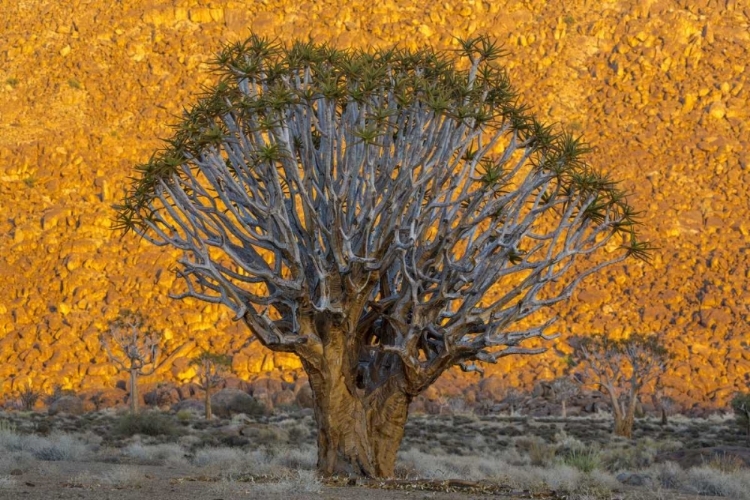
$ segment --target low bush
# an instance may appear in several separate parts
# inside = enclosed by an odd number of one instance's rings
[[[41,393],[29,387],[20,392],[19,399],[20,397],[21,406],[24,411],[31,411],[35,408],[36,402],[41,398]]]
[[[703,496],[708,495],[726,497],[738,500],[750,499],[750,473],[746,472],[730,474],[708,467],[697,467],[686,470],[686,478],[683,486],[686,491]]]
[[[601,458],[601,454],[599,450],[593,447],[571,448],[561,457],[564,464],[575,468],[584,473],[589,473],[597,469],[600,469],[602,465]]]
[[[0,432],[0,447],[1,455],[11,455],[19,453],[27,453],[37,460],[48,461],[77,461],[86,459],[90,453],[89,447],[77,437],[67,434],[57,434],[46,437],[30,434],[23,434],[8,430]]]
[[[603,467],[609,471],[630,470],[636,470],[648,467],[652,464],[657,453],[661,451],[659,445],[652,439],[646,438],[639,440],[633,447],[629,442],[626,446],[607,447],[601,454],[601,462]]]
[[[127,445],[122,451],[123,455],[133,459],[139,464],[145,465],[174,464],[180,464],[185,463],[185,452],[180,445],[172,443],[166,443],[154,445],[145,445],[138,442]]]
[[[114,427],[115,433],[121,436],[128,437],[138,434],[149,436],[173,436],[178,434],[178,428],[173,420],[169,415],[156,411],[148,411],[140,413],[127,413],[122,415],[115,423]]]
[[[546,466],[551,464],[555,457],[556,451],[556,447],[545,442],[544,440],[538,439],[532,441],[528,449],[529,456],[531,465],[538,466]]]

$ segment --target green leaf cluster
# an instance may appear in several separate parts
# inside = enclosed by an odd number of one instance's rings
[[[211,364],[217,367],[226,367],[231,366],[232,359],[229,355],[213,353],[209,351],[203,351],[189,362],[191,365],[200,367],[206,364]]]
[[[607,217],[618,221],[613,227],[614,232],[623,234],[627,253],[638,258],[646,258],[652,247],[638,239],[636,228],[640,217],[626,202],[624,193],[612,179],[589,166],[585,158],[591,149],[581,138],[539,122],[519,100],[506,71],[498,62],[506,54],[497,42],[485,36],[460,39],[457,54],[428,48],[414,51],[395,47],[373,51],[337,49],[327,44],[298,41],[289,45],[254,35],[245,40],[224,46],[213,62],[212,70],[216,75],[216,84],[204,90],[196,105],[186,111],[163,149],[155,153],[148,162],[138,166],[127,196],[117,208],[116,228],[125,231],[146,232],[155,215],[150,207],[162,184],[168,184],[181,177],[202,152],[230,140],[225,120],[228,115],[237,123],[246,123],[245,117],[252,116],[256,129],[242,129],[246,134],[265,134],[275,129],[284,115],[302,106],[312,107],[320,100],[332,102],[340,116],[351,103],[368,103],[374,123],[383,125],[360,128],[355,134],[366,144],[375,144],[385,133],[392,133],[386,123],[395,111],[381,103],[395,102],[399,111],[416,105],[421,112],[445,116],[473,129],[497,130],[505,125],[521,141],[533,148],[532,165],[556,176],[556,192],[544,196],[592,197],[594,201],[585,210],[584,217],[599,223]],[[485,164],[483,180],[487,188],[499,193],[504,177],[497,167]],[[258,164],[271,165],[281,160],[287,152],[270,148],[257,152],[254,159]]]

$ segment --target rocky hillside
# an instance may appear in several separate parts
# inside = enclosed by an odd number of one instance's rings
[[[522,96],[540,115],[581,132],[596,149],[590,161],[611,172],[635,193],[630,201],[644,211],[644,236],[658,247],[651,265],[629,263],[588,281],[562,313],[562,333],[653,331],[665,336],[681,363],[663,379],[683,401],[722,405],[733,390],[746,387],[750,356],[743,340],[748,334],[748,254],[750,250],[750,135],[749,124],[750,3],[736,0],[630,0],[549,2],[542,0],[456,1],[330,1],[130,0],[126,2],[17,0],[0,4],[0,384],[6,394],[28,384],[46,390],[58,383],[70,388],[112,387],[118,375],[98,346],[97,336],[123,307],[143,311],[164,335],[172,359],[156,377],[184,381],[193,377],[186,358],[198,347],[235,353],[233,369],[243,379],[267,372],[291,382],[300,371],[297,360],[246,344],[247,330],[231,321],[229,311],[213,305],[169,300],[174,254],[112,231],[112,206],[121,196],[133,166],[148,159],[180,112],[212,77],[206,63],[224,42],[247,37],[250,31],[287,40],[298,37],[329,41],[341,47],[451,45],[454,37],[484,32],[502,41],[510,52],[505,61]],[[560,372],[561,363],[554,349],[542,357],[507,359],[493,371],[513,385],[527,386]],[[450,373],[440,389],[449,392],[477,380]]]

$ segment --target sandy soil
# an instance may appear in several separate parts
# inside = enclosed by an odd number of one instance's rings
[[[568,499],[568,496],[557,496],[551,493],[514,492],[510,494],[475,494],[451,492],[421,491],[403,491],[362,486],[324,486],[317,492],[294,490],[294,486],[277,483],[252,483],[237,481],[217,481],[215,476],[206,476],[205,470],[186,466],[128,465],[93,462],[39,462],[37,466],[28,468],[18,475],[12,476],[15,481],[0,488],[0,499],[27,500],[140,500],[147,499],[170,500],[226,500],[240,498],[279,500],[303,500],[312,498],[335,500],[449,500],[453,499],[468,500],[537,498],[542,499]],[[655,493],[645,496],[643,490],[627,489],[612,495],[612,500],[710,500],[717,497],[684,495],[672,492],[664,492],[660,497]]]
[[[431,492],[383,490],[366,487],[335,487],[324,486],[319,493],[307,492],[295,492],[281,485],[282,491],[273,491],[279,484],[216,481],[214,477],[206,476],[205,470],[189,467],[154,466],[110,464],[97,462],[40,462],[38,467],[33,467],[14,477],[14,484],[0,489],[0,499],[49,500],[53,499],[68,500],[138,500],[147,499],[170,500],[198,499],[203,500],[226,500],[236,498],[263,498],[271,500],[301,500],[311,498],[343,500],[429,499],[434,500],[447,500],[459,496],[463,500],[470,500],[502,497],[495,495],[479,495]],[[132,479],[126,483],[118,482],[128,478]]]

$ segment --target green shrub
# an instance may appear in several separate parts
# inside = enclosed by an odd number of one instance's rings
[[[5,433],[15,433],[17,429],[17,427],[15,423],[9,420],[5,419],[0,419],[0,434]]]
[[[156,411],[149,411],[137,414],[127,413],[121,416],[115,423],[115,432],[122,436],[132,436],[136,434],[151,436],[169,436],[177,434],[178,430],[173,420],[169,415]]]
[[[189,422],[192,418],[193,414],[194,413],[189,410],[183,409],[185,410],[181,410],[176,413],[176,417],[180,423],[185,424]]]
[[[583,447],[581,448],[573,448],[567,451],[563,458],[563,463],[575,468],[584,473],[589,473],[594,470],[601,468],[601,456],[599,450],[592,447]]]
[[[600,454],[600,460],[603,467],[612,472],[620,470],[636,470],[648,467],[652,464],[657,453],[659,451],[657,443],[651,439],[647,438],[638,441],[635,446],[615,447],[609,447]]]
[[[261,416],[267,413],[266,407],[260,402],[254,398],[250,399],[237,400],[233,404],[231,410],[234,413],[241,413],[250,416]]]

